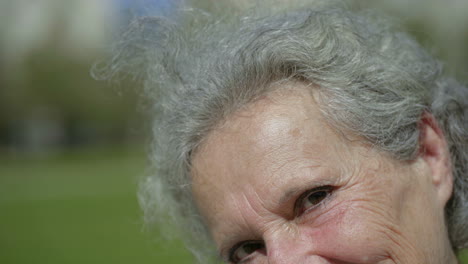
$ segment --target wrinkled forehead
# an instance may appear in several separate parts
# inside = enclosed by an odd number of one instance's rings
[[[204,140],[194,155],[192,161],[193,166],[192,175],[195,182],[209,171],[219,171],[223,165],[225,169],[231,168],[230,173],[244,169],[250,165],[259,163],[263,160],[267,160],[272,153],[277,155],[293,147],[297,148],[299,144],[305,144],[303,137],[311,129],[326,129],[317,104],[312,94],[304,84],[295,84],[299,87],[287,87],[287,89],[277,90],[264,96],[255,102],[234,113],[215,128]]]
[[[281,89],[276,89],[234,113],[216,127],[203,141],[201,145],[196,152],[201,152],[201,155],[194,155],[192,162],[200,161],[207,152],[218,152],[218,154],[239,154],[239,152],[226,151],[231,150],[245,152],[255,152],[255,154],[265,154],[261,152],[273,150],[271,149],[276,147],[279,139],[283,140],[288,137],[299,138],[306,128],[306,122],[318,126],[324,126],[323,119],[313,91],[308,85],[301,83],[289,83],[284,85]],[[229,140],[235,140],[237,144],[233,144],[228,146]],[[218,147],[220,144],[231,149],[222,149]]]

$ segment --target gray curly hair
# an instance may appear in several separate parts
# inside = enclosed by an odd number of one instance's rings
[[[407,34],[398,29],[391,20],[373,11],[353,10],[342,4],[314,3],[273,3],[256,8],[240,8],[231,15],[218,16],[198,9],[180,8],[174,19],[158,17],[147,17],[136,19],[114,48],[114,55],[104,68],[94,71],[102,78],[112,78],[123,73],[143,81],[145,100],[149,101],[151,114],[154,118],[153,128],[154,140],[150,157],[155,170],[141,182],[140,199],[147,223],[174,224],[200,262],[206,263],[212,261],[213,245],[192,198],[190,183],[190,157],[210,130],[231,114],[271,90],[274,83],[299,80],[311,84],[310,89],[317,89],[326,101],[320,106],[328,121],[336,128],[356,134],[400,160],[411,160],[418,154],[419,124],[423,112],[432,112],[446,136],[450,151],[453,167],[454,185],[453,196],[446,207],[447,224],[452,245],[455,249],[468,247],[468,104],[468,89],[453,79],[443,75],[441,63],[434,59]]]

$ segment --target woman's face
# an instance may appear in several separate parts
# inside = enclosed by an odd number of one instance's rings
[[[349,135],[341,135],[326,124],[314,99],[304,88],[273,93],[232,116],[207,137],[193,159],[193,190],[197,204],[206,221],[222,258],[231,263],[280,263],[285,264],[338,263],[451,263],[456,261],[450,247],[444,221],[444,207],[451,194],[451,181],[438,180],[437,175],[451,172],[439,166],[437,153],[420,155],[415,160],[404,162],[396,160]],[[424,135],[434,140],[440,139],[436,130],[427,125]]]

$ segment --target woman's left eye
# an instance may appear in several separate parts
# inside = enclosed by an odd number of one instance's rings
[[[296,201],[294,210],[296,216],[300,215],[306,211],[312,208],[314,208],[321,204],[323,200],[325,200],[331,193],[334,187],[330,186],[321,186],[308,191],[302,194],[297,201]]]

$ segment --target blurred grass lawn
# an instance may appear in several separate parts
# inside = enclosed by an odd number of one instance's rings
[[[115,263],[192,263],[190,256],[179,244],[164,245],[142,231],[141,214],[136,201],[136,189],[138,177],[144,174],[145,158],[142,151],[116,150],[98,150],[92,149],[45,159],[18,159],[0,157],[0,263],[11,264],[54,263]]]
[[[143,232],[135,193],[138,177],[144,173],[145,157],[141,151],[117,149],[99,150],[92,149],[45,159],[25,159],[0,157],[0,263],[11,264],[45,263],[49,264],[98,263],[140,263],[192,263],[191,258],[179,243],[168,244],[156,241]],[[461,255],[462,262],[468,264],[468,251]]]

